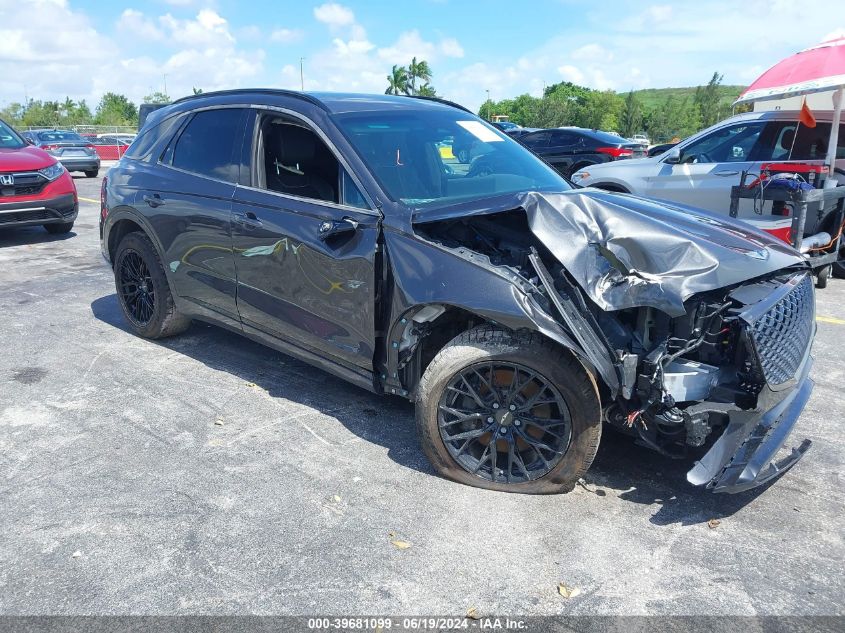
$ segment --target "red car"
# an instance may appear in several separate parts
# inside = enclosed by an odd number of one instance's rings
[[[0,119],[0,228],[34,225],[43,225],[48,232],[57,234],[70,232],[78,213],[78,198],[74,181],[66,169],[52,156],[42,149],[28,145],[20,135]]]

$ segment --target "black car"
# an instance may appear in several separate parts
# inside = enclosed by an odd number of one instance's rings
[[[656,156],[662,154],[678,144],[679,143],[666,143],[653,146],[647,150],[647,156],[650,157]]]
[[[634,143],[615,135],[603,131],[572,127],[541,130],[520,136],[519,141],[539,156],[543,158],[567,178],[580,169],[589,165],[629,158],[639,158],[646,155],[644,147],[638,143]]]
[[[92,143],[75,132],[64,130],[50,129],[52,130],[34,130],[21,132],[27,142],[44,150],[53,156],[70,172],[84,172],[86,176],[92,178],[97,176],[100,168],[100,159]]]
[[[113,268],[118,301],[129,327],[141,337],[160,338],[183,332],[193,318],[217,324],[316,365],[367,390],[414,401],[421,445],[438,473],[466,484],[507,491],[545,494],[571,490],[595,457],[603,424],[611,425],[666,456],[697,459],[687,479],[718,491],[736,492],[768,481],[798,461],[807,444],[775,466],[769,463],[794,425],[812,389],[810,349],[815,329],[813,283],[804,259],[784,243],[727,219],[685,212],[652,201],[595,190],[572,190],[560,175],[512,139],[464,109],[439,100],[383,95],[308,94],[276,90],[243,90],[189,96],[151,114],[136,141],[103,181],[100,247]],[[440,149],[446,140],[480,143],[494,170],[483,174],[447,170]]]

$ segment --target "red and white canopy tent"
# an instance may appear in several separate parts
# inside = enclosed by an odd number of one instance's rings
[[[765,72],[744,91],[733,105],[758,101],[773,100],[834,90],[832,102],[834,113],[826,162],[830,175],[833,174],[841,117],[843,90],[845,86],[845,37],[840,37],[819,44],[799,52],[781,61]]]

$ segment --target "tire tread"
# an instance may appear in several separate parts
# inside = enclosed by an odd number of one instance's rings
[[[425,370],[417,390],[417,427],[426,454],[440,473],[449,478],[485,488],[535,494],[551,494],[571,491],[579,479],[587,472],[597,453],[601,436],[600,403],[595,379],[573,353],[562,347],[554,344],[537,332],[524,330],[512,331],[490,324],[485,324],[461,333],[441,349]],[[563,480],[553,481],[546,480],[554,471],[540,480],[519,484],[499,484],[479,478],[468,480],[460,475],[465,472],[450,459],[446,461],[434,449],[431,443],[442,442],[439,434],[434,434],[424,418],[424,399],[437,397],[439,403],[439,394],[432,393],[435,382],[444,374],[452,371],[448,365],[454,362],[454,357],[461,347],[486,348],[496,354],[505,354],[511,351],[542,348],[550,356],[550,360],[566,371],[573,381],[570,386],[588,407],[592,404],[595,408],[587,413],[587,418],[594,418],[594,423],[588,425],[584,432],[585,437],[579,448],[581,454],[576,456],[574,466]],[[570,449],[575,441],[574,436]]]

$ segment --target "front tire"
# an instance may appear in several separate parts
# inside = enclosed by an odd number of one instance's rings
[[[571,491],[578,480],[589,469],[597,450],[601,433],[601,407],[595,380],[569,351],[555,346],[536,333],[515,333],[491,326],[481,326],[459,335],[440,351],[425,371],[417,391],[416,424],[423,449],[438,474],[458,482],[487,489],[530,494],[551,494]]]
[[[94,178],[98,176],[99,170],[89,170],[91,171],[86,171],[84,172],[86,177],[90,178]]]
[[[175,335],[185,330],[190,324],[190,320],[177,311],[164,270],[154,246],[148,236],[140,232],[133,232],[126,235],[119,244],[115,255],[114,266],[115,283],[119,303],[126,319],[133,331],[144,338],[157,339]]]
[[[62,223],[55,223],[47,224],[43,225],[44,229],[51,234],[65,234],[71,231],[74,225],[73,220],[72,222]]]

